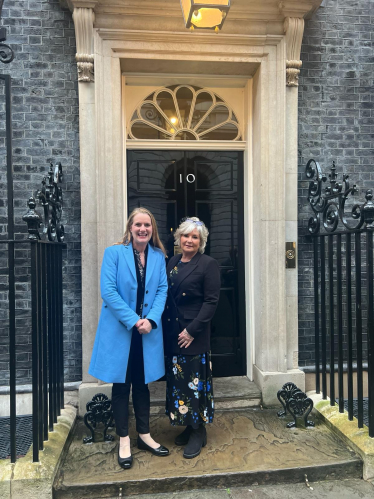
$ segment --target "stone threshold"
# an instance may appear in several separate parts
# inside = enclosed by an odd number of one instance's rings
[[[330,406],[330,398],[323,400],[321,395],[314,392],[308,392],[308,397],[312,399],[314,403],[314,407],[313,411],[317,416],[322,421],[340,438],[361,457],[363,464],[363,478],[366,480],[374,480],[374,438],[369,437],[368,427],[358,428],[357,423],[357,419],[353,417],[353,421],[348,421],[348,412],[340,413],[338,405]]]
[[[216,412],[227,410],[240,410],[251,407],[261,406],[261,392],[255,383],[251,381],[245,376],[234,377],[214,378],[213,385],[215,408]],[[164,414],[165,410],[166,381],[161,381],[150,385],[151,403],[151,414]]]
[[[260,390],[254,382],[249,380],[246,376],[237,376],[235,377],[213,378],[213,384],[215,407],[216,412],[230,410],[240,410],[252,407],[260,407],[262,398]],[[79,416],[83,417],[86,411],[86,404],[96,393],[102,393],[111,398],[112,384],[86,383],[82,383],[79,388]],[[149,384],[151,400],[151,415],[164,414],[165,410],[166,381],[158,381]]]
[[[58,478],[55,483],[54,499],[110,498],[118,497],[121,489],[123,497],[140,494],[163,493],[204,488],[222,488],[260,484],[295,483],[304,481],[306,474],[310,481],[329,480],[344,478],[360,478],[362,474],[362,460],[322,423],[317,421],[315,428],[286,429],[287,419],[278,419],[275,409],[263,409],[256,408],[243,411],[224,411],[216,414],[213,423],[207,426],[208,443],[197,458],[190,460],[183,459],[183,448],[174,445],[174,439],[181,429],[177,427],[172,427],[165,416],[151,416],[151,432],[155,439],[170,449],[170,456],[159,458],[137,448],[135,439],[136,433],[134,427],[130,428],[134,464],[130,470],[123,471],[117,464],[117,441],[108,443],[100,442],[83,446],[82,439],[88,433],[82,421],[78,422],[67,454]]]

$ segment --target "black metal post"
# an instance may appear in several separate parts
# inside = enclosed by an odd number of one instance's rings
[[[64,409],[64,378],[63,345],[63,276],[62,267],[63,263],[62,254],[62,245],[58,244],[58,270],[59,284],[58,289],[59,297],[58,295],[59,303],[58,302],[59,310],[59,327],[60,349],[60,407]]]
[[[353,342],[352,319],[352,278],[351,274],[352,270],[351,259],[352,259],[351,242],[351,234],[347,232],[346,239],[346,283],[347,305],[347,309],[348,351],[348,364],[347,375],[348,397],[348,416],[349,420],[353,420]]]
[[[326,356],[326,350],[327,346],[326,335],[326,273],[325,250],[325,238],[320,236],[321,248],[321,313],[321,332],[322,354],[322,393],[323,399],[327,400],[327,388],[326,363],[327,365]]]
[[[41,246],[38,241],[36,244],[38,264],[37,267],[37,278],[38,298],[38,302],[37,307],[38,311],[37,315],[38,319],[38,348],[39,370],[39,390],[38,388],[39,395],[39,399],[38,403],[39,407],[39,428],[38,432],[39,438],[39,450],[43,450],[43,420],[44,410],[43,406],[44,398],[43,390],[44,386],[43,381],[44,376],[43,355],[43,347],[42,320],[42,277],[41,273],[42,269],[41,252]]]
[[[53,379],[52,391],[53,391],[54,418],[53,422],[57,424],[57,417],[60,413],[59,412],[57,392],[58,376],[57,370],[58,354],[58,340],[56,332],[57,331],[56,324],[57,315],[56,306],[56,294],[55,290],[56,284],[56,259],[55,257],[56,249],[55,245],[51,245],[51,254],[52,276],[52,307],[51,311],[52,317],[52,325],[53,347],[52,359]]]
[[[333,254],[333,236],[329,234],[328,239],[328,255],[329,277],[329,297],[330,339],[330,405],[335,405],[335,370],[334,361],[335,357],[334,353],[335,349],[334,342],[335,338],[334,337],[334,289]]]
[[[368,317],[367,321],[368,341],[368,391],[369,399],[368,403],[369,423],[369,436],[374,438],[374,306],[373,299],[374,301],[373,276],[373,230],[367,230],[367,270],[368,292],[367,301],[368,299]]]
[[[14,244],[12,240],[14,239],[14,207],[13,184],[12,145],[12,120],[11,77],[8,75],[0,75],[0,79],[4,80],[5,92],[5,110],[6,146],[7,178],[7,212],[8,238],[10,241],[8,244],[8,281],[9,285],[8,292],[9,328],[9,378],[10,400],[10,450],[11,462],[15,464],[16,458],[16,340],[15,317],[15,286],[14,263]]]
[[[358,427],[363,428],[363,371],[362,364],[363,360],[362,349],[362,303],[361,280],[361,233],[355,233],[355,262],[356,276],[355,280],[356,290],[356,334],[357,356],[357,388],[358,410]]]
[[[314,306],[315,314],[314,320],[315,330],[315,367],[316,393],[320,394],[320,355],[319,357],[320,350],[320,346],[319,342],[320,338],[319,323],[319,295],[318,290],[319,284],[318,279],[319,275],[318,266],[318,245],[319,239],[314,237],[314,294],[314,298],[315,308]]]
[[[54,352],[53,317],[52,307],[53,309],[53,296],[52,281],[53,277],[52,256],[52,248],[50,244],[46,244],[47,252],[47,303],[48,311],[47,315],[48,335],[48,362],[49,384],[49,431],[53,431],[53,426],[54,422],[57,417],[56,415],[53,385],[54,387],[54,371],[53,364],[54,360],[53,356]]]
[[[38,300],[39,294],[37,274],[38,276],[38,263],[37,242],[33,241],[31,243],[31,290],[32,312],[32,406],[33,412],[32,416],[33,422],[33,461],[35,462],[39,461],[39,359],[38,355],[39,351],[38,316]]]
[[[43,358],[42,356],[43,372],[43,439],[44,441],[48,440],[48,368],[47,370],[48,362],[48,350],[47,327],[47,262],[46,260],[47,244],[42,243],[40,244],[41,256],[41,298],[42,320],[41,324],[42,328]]]
[[[339,412],[344,413],[344,388],[343,384],[344,380],[343,367],[343,312],[342,295],[343,297],[342,288],[342,253],[341,249],[342,241],[342,237],[340,233],[337,236],[337,303],[338,319],[337,323],[338,329],[338,390],[339,408]]]

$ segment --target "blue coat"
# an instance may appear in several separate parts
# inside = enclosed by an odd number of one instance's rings
[[[140,318],[136,313],[137,289],[137,279],[132,244],[126,245],[116,245],[109,247],[105,250],[101,271],[101,294],[103,302],[89,369],[89,374],[105,382],[125,382],[133,327]],[[154,321],[158,326],[149,333],[142,335],[145,379],[145,384],[161,378],[165,374],[162,323],[161,319],[167,295],[167,282],[165,264],[165,258],[161,250],[148,244],[144,305],[143,303],[143,316]]]

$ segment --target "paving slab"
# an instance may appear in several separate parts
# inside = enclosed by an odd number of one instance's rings
[[[123,496],[145,493],[162,493],[211,487],[219,488],[254,484],[296,483],[304,481],[305,472],[312,481],[339,478],[360,478],[362,474],[362,462],[358,456],[344,445],[324,424],[316,421],[316,428],[286,429],[286,420],[277,418],[275,409],[253,410],[217,413],[214,423],[208,426],[208,443],[198,458],[190,460],[183,459],[183,448],[174,445],[174,438],[181,430],[177,427],[171,427],[166,416],[153,416],[151,420],[151,432],[155,439],[170,449],[171,456],[160,458],[136,448],[134,439],[136,435],[133,426],[130,430],[134,463],[130,470],[122,470],[117,463],[117,441],[109,443],[100,442],[88,445],[81,444],[87,431],[82,421],[78,422],[72,441],[55,488],[55,498],[116,497],[122,487]]]
[[[195,490],[183,492],[183,499],[286,499],[294,499],[297,497],[309,499],[372,499],[374,496],[374,486],[370,483],[361,479],[349,479],[351,480],[327,481],[312,483],[308,489],[305,484],[269,485],[263,486],[253,485],[249,487],[218,489],[213,489]],[[174,492],[163,494],[154,494],[138,495],[136,499],[172,499],[180,497],[180,492]]]

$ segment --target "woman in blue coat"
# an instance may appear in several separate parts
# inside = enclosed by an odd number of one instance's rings
[[[147,384],[160,378],[165,374],[161,316],[163,312],[167,295],[167,281],[165,267],[165,251],[158,235],[157,225],[154,216],[146,208],[136,208],[129,217],[123,242],[105,249],[101,272],[101,294],[103,303],[89,370],[89,374],[105,382],[113,383],[112,396],[112,406],[116,427],[116,431],[120,438],[118,453],[118,462],[123,469],[131,468],[132,460],[128,430],[129,413],[128,408],[130,388],[132,385],[132,396],[138,434],[137,444],[140,449],[149,451],[158,456],[165,456],[169,454],[168,449],[153,440],[149,430],[150,396]]]

